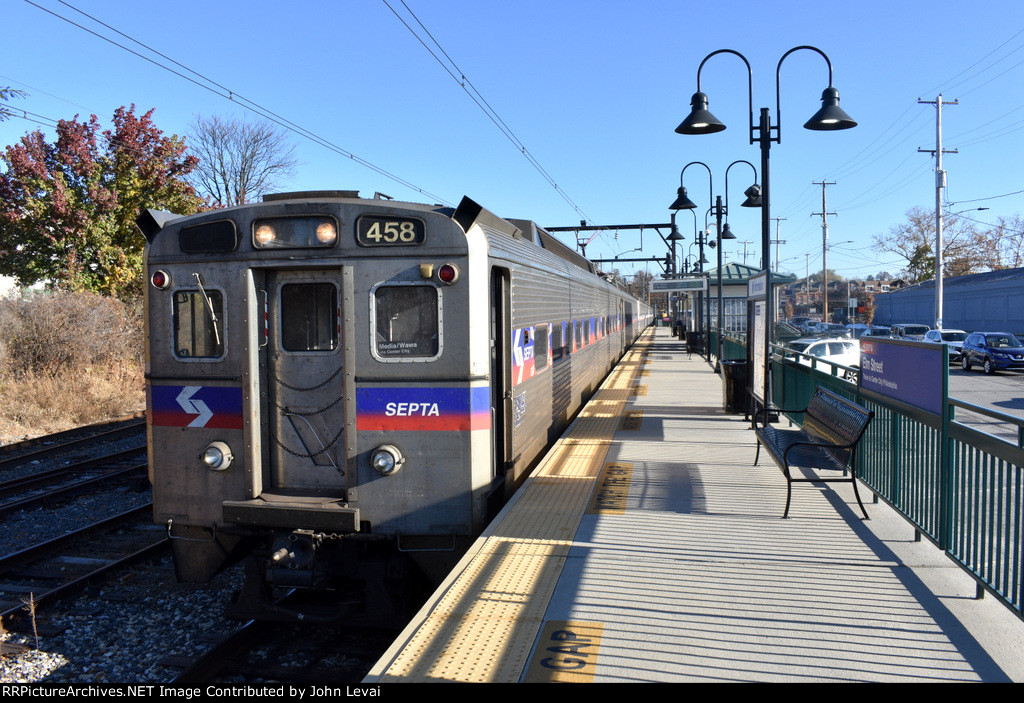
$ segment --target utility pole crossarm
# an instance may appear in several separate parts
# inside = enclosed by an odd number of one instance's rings
[[[781,221],[784,221],[788,218],[769,218],[776,223],[776,238],[770,241],[776,244],[776,258],[775,256],[776,267],[778,267],[781,259],[780,256],[779,246],[787,242],[781,239],[779,230]]]

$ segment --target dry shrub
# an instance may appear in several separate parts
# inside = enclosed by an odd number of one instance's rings
[[[84,292],[66,293],[38,293],[28,298],[9,298],[0,300],[0,427],[0,443],[19,439],[23,436],[43,434],[136,412],[144,406],[143,363],[143,336],[140,311],[112,298]]]

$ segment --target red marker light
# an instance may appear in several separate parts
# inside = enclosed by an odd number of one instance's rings
[[[152,274],[151,281],[153,286],[161,290],[167,288],[170,283],[170,277],[165,271],[158,270]]]
[[[439,280],[446,285],[450,285],[454,283],[458,280],[459,274],[457,267],[449,263],[447,263],[439,267],[437,275]]]

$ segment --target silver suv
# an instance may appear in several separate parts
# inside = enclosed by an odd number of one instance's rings
[[[967,336],[966,332],[962,330],[950,329],[934,329],[927,332],[924,336],[924,341],[939,344],[945,344],[948,349],[950,361],[955,361],[959,360],[964,342]]]
[[[929,330],[928,326],[920,324],[896,324],[891,327],[890,337],[897,339],[914,340],[919,341],[923,340],[925,335]]]

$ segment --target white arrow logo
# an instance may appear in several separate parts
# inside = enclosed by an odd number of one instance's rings
[[[188,386],[183,388],[181,392],[176,398],[177,403],[186,413],[197,414],[197,417],[192,420],[187,427],[204,427],[213,414],[206,404],[201,400],[193,400],[192,397],[195,393],[202,389],[202,386]]]

